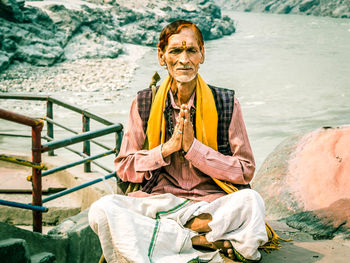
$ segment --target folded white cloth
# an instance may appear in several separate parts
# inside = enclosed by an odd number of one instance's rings
[[[260,259],[260,254],[256,248],[268,241],[265,226],[265,213],[264,202],[258,193],[250,189],[246,189],[220,198],[210,203],[206,202],[195,202],[177,197],[171,194],[156,195],[143,198],[130,197],[121,195],[108,195],[93,203],[89,212],[89,218],[90,226],[99,237],[104,255],[108,263],[113,262],[135,262],[139,263],[148,262],[163,263],[178,262],[188,262],[196,258],[206,262],[224,262],[218,251],[207,253],[200,252],[192,247],[191,237],[199,234],[183,226],[191,218],[204,213],[210,213],[213,219],[209,224],[212,231],[205,235],[209,243],[218,240],[229,240],[235,249],[247,259]]]

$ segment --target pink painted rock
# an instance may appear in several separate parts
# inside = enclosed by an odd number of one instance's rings
[[[338,128],[319,129],[304,135],[293,136],[283,142],[267,157],[253,182],[253,186],[263,197],[266,203],[267,217],[273,219],[285,218],[288,225],[308,232],[318,239],[331,238],[339,234],[350,238],[350,125]]]

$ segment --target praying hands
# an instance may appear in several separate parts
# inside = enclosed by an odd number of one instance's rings
[[[186,153],[190,148],[194,139],[194,132],[192,124],[190,118],[190,111],[186,104],[182,104],[180,110],[179,117],[175,126],[174,132],[171,138],[167,142],[163,144],[161,153],[164,158],[170,155],[175,152],[182,150]]]

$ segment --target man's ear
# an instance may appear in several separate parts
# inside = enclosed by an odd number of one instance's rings
[[[202,46],[201,51],[202,57],[200,61],[200,64],[203,64],[205,60],[205,51],[204,46]]]
[[[164,53],[159,47],[158,49],[158,60],[160,65],[163,66],[166,64],[165,61]]]

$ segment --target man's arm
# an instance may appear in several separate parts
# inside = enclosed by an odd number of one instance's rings
[[[185,156],[185,158],[189,161],[198,169],[211,177],[237,184],[247,184],[252,180],[255,169],[255,164],[251,148],[247,134],[239,102],[235,97],[233,113],[229,129],[229,139],[232,155],[232,156],[224,155],[207,146],[195,139],[189,150]]]
[[[128,181],[138,183],[142,183],[144,176],[148,179],[151,177],[148,172],[169,164],[169,163],[164,160],[161,153],[161,145],[158,146],[150,150],[142,150],[145,138],[145,134],[142,127],[142,121],[138,112],[137,101],[136,97],[132,102],[132,103],[129,115],[128,127],[126,132],[124,135],[120,151],[114,162],[117,175],[124,181]]]

